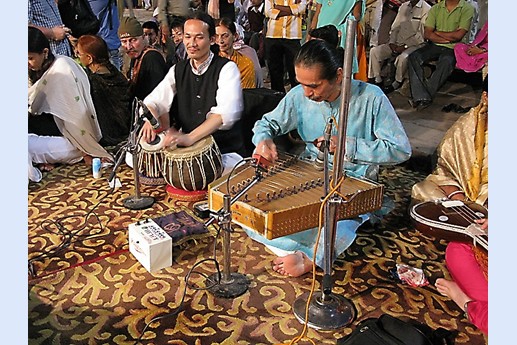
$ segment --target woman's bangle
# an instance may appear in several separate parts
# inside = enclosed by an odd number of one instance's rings
[[[451,197],[458,194],[464,194],[464,192],[460,190],[457,190],[452,192],[446,197],[449,199],[453,198]]]
[[[468,304],[473,301],[471,300],[470,300],[464,303],[464,314],[466,319],[470,321],[470,318],[468,312]]]

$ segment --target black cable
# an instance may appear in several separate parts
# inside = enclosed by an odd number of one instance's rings
[[[220,227],[217,227],[217,231],[214,239],[213,258],[209,258],[201,260],[195,263],[192,267],[188,272],[184,279],[185,283],[181,299],[177,308],[172,311],[168,313],[154,318],[147,323],[141,333],[139,337],[135,340],[134,345],[139,343],[146,330],[150,325],[152,323],[165,318],[174,316],[183,310],[183,305],[185,298],[187,288],[190,288],[196,291],[203,290],[208,290],[212,288],[220,283],[221,273],[219,266],[219,264],[216,259],[217,251],[217,241],[219,237],[220,233]],[[218,279],[210,285],[203,287],[198,287],[193,285],[189,283],[190,276],[194,273],[196,273],[208,280],[208,276],[201,272],[193,271],[196,267],[207,261],[213,261],[215,265]]]
[[[47,232],[56,234],[62,237],[61,242],[56,246],[48,250],[44,251],[28,260],[28,270],[29,274],[33,279],[38,275],[34,267],[34,262],[37,261],[54,256],[60,253],[72,244],[83,239],[101,237],[106,235],[90,234],[78,234],[87,227],[90,216],[94,216],[100,228],[99,233],[102,233],[103,228],[102,223],[98,215],[93,211],[99,206],[103,200],[114,192],[115,188],[115,182],[112,187],[84,216],[83,226],[82,226],[75,230],[68,230],[63,222],[74,217],[80,217],[81,215],[74,214],[61,217],[53,221],[45,219],[41,222],[40,227]],[[51,229],[53,225],[57,229],[55,230]]]
[[[134,345],[138,344],[141,340],[141,339],[149,325],[154,322],[165,318],[174,316],[183,310],[183,305],[185,298],[187,288],[197,291],[202,290],[209,290],[220,283],[221,277],[221,271],[217,259],[217,241],[221,232],[221,228],[217,225],[213,224],[216,228],[217,231],[214,239],[213,250],[213,258],[202,259],[194,264],[185,277],[185,287],[183,291],[181,299],[177,308],[166,314],[154,318],[145,325],[139,337],[135,340]],[[192,274],[198,274],[205,278],[205,283],[211,279],[203,272],[194,271],[196,267],[208,261],[213,261],[215,266],[217,279],[210,284],[203,287],[199,287],[189,283],[190,278]],[[238,166],[254,159],[252,158],[244,158],[235,165],[228,175],[227,180],[227,190],[229,194],[229,182],[232,175]]]
[[[252,161],[256,160],[255,159],[251,157],[247,157],[249,158],[244,158],[239,161],[232,169],[228,175],[227,181],[226,182],[226,186],[228,194],[230,194],[230,178],[234,173],[237,168],[241,165],[244,165],[244,163]]]

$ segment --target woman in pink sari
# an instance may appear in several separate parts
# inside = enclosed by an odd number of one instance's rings
[[[456,60],[456,67],[465,71],[466,72],[476,72],[482,69],[487,64],[488,58],[488,20],[477,34],[474,40],[470,44],[460,43],[455,45],[454,49]]]

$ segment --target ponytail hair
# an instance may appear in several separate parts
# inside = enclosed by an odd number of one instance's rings
[[[326,41],[315,39],[313,39],[302,45],[295,59],[294,66],[312,67],[316,65],[320,65],[321,74],[320,78],[331,81],[336,78],[338,69],[343,67],[344,49],[340,47],[334,47]]]

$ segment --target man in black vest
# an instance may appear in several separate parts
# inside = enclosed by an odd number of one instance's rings
[[[191,146],[208,135],[212,135],[222,154],[224,163],[224,154],[233,153],[244,154],[243,137],[238,123],[243,109],[243,101],[239,69],[235,63],[212,52],[209,47],[215,43],[215,27],[214,20],[207,14],[203,12],[196,12],[184,23],[184,35],[183,42],[187,51],[188,59],[180,61],[170,69],[162,82],[145,98],[144,103],[159,121],[166,134],[163,142],[164,146],[176,145],[186,147]],[[148,142],[153,141],[156,134],[150,124],[146,122],[142,130],[142,137]]]

